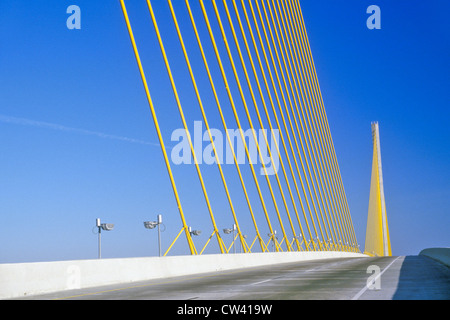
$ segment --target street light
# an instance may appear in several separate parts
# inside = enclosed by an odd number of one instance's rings
[[[327,238],[326,246],[328,246],[328,248],[331,248],[331,239],[329,238]]]
[[[233,233],[233,252],[236,253],[236,251],[234,243],[236,227],[236,224],[233,224],[233,228],[227,228],[223,229],[223,231],[225,234],[229,234]]]
[[[277,231],[275,229],[273,233],[269,233],[268,236],[272,239],[273,251],[275,251],[275,240],[278,240],[278,236],[277,238],[276,235]]]
[[[157,215],[157,221],[144,221],[144,227],[148,229],[153,229],[156,227],[158,227],[158,239],[159,251],[159,255],[161,258],[161,235],[160,226],[162,223],[162,215]]]
[[[242,249],[244,245],[241,240],[240,253],[242,253]],[[248,235],[244,234],[243,233],[242,238],[246,239],[248,237],[246,236]]]
[[[110,231],[114,229],[114,224],[106,223],[101,223],[100,218],[97,218],[96,221],[96,226],[98,229],[98,258],[101,259],[101,230],[108,231]]]
[[[201,234],[201,230],[192,230],[192,229],[190,226],[189,229],[188,228],[190,234],[192,235],[199,236]]]
[[[297,237],[294,233],[294,235],[292,243],[296,240],[298,241],[302,239],[302,235],[300,233]],[[303,242],[302,240],[299,244],[300,248],[301,247]]]

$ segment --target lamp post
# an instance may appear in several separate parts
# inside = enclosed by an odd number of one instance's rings
[[[106,223],[101,223],[100,218],[97,218],[96,221],[96,226],[98,229],[98,259],[101,259],[101,230],[108,231],[109,231],[113,230],[114,226],[114,224]]]
[[[275,242],[278,238],[276,237],[276,233],[277,233],[275,229],[273,233],[269,233],[268,235],[272,240],[273,250],[275,253]]]
[[[199,236],[201,234],[201,230],[192,230],[192,229],[190,226],[189,229],[188,228],[190,234],[192,235]]]
[[[300,234],[297,236],[296,237],[294,233],[293,243],[296,239],[298,241],[300,241],[299,246],[300,246],[301,249],[302,243],[304,241],[301,241],[300,240],[302,240],[302,235]]]
[[[241,239],[240,253],[242,253],[242,247],[243,249],[244,244]],[[248,237],[246,236],[248,235],[244,234],[243,233],[242,238],[246,239]]]
[[[236,250],[234,242],[235,237],[236,225],[237,224],[233,224],[233,228],[227,228],[223,229],[223,231],[226,235],[227,234],[233,233],[233,253],[236,253]]]
[[[157,215],[157,221],[144,221],[144,227],[148,229],[153,229],[156,227],[158,227],[158,241],[159,251],[159,255],[161,258],[161,235],[160,226],[162,223],[162,215]]]

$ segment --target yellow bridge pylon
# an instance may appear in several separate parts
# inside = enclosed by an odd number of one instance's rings
[[[372,130],[373,150],[371,181],[368,214],[366,235],[365,248],[364,253],[373,256],[392,256],[386,209],[383,181],[381,158],[380,147],[380,143],[378,122],[373,122],[371,125]]]

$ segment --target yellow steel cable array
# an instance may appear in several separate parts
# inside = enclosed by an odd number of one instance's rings
[[[171,70],[159,30],[153,10],[151,4],[150,0],[147,0],[148,7],[157,36],[160,47],[166,66],[167,70],[171,83],[174,94],[182,121],[184,127],[186,131],[187,137],[190,147],[194,161],[205,199],[213,226],[214,232],[217,238],[221,253],[225,252],[224,246],[221,240],[220,234],[217,227],[209,198],[206,189],[196,155],[190,136],[184,114],[176,87],[174,81]]]
[[[316,149],[317,151],[317,144],[319,144],[320,146],[320,139],[317,138],[317,128],[314,121],[313,120],[314,127],[310,129],[315,133],[315,135],[317,143],[315,142]],[[302,56],[301,64],[302,62],[302,67],[303,75],[305,75],[305,71],[306,67],[305,68],[303,64],[304,62],[304,55],[303,46],[301,46],[301,55],[300,53],[298,54]],[[307,74],[305,77],[307,81],[306,81],[308,84],[307,93],[311,100],[311,97],[310,82],[308,82],[309,78]],[[309,122],[312,117],[311,112],[311,108],[309,108],[309,116],[308,121],[309,119]],[[319,161],[320,165],[321,163],[321,169],[323,173],[323,166],[322,162]],[[341,227],[341,224],[339,219],[337,219],[339,227]],[[341,239],[345,237],[345,235],[342,235],[342,229],[341,231]],[[298,49],[298,42],[297,44],[297,51]],[[318,152],[319,156],[321,153]],[[314,99],[314,103],[315,105],[315,101]]]
[[[222,240],[213,210],[214,201],[208,192],[203,173],[189,132],[185,114],[191,111],[186,106],[193,103],[182,100],[178,90],[186,90],[185,83],[176,85],[174,75],[180,63],[170,63],[163,38],[166,34],[160,32],[155,11],[150,0],[146,1],[157,40],[196,170],[213,230],[200,252],[195,248],[182,206],[167,152],[165,148],[155,108],[152,100],[124,1],[120,0],[121,6],[162,151],[183,227],[167,250],[166,255],[184,231],[191,254],[202,254],[215,235],[221,253],[228,253],[239,239],[244,253],[252,252],[253,245],[258,241],[262,252],[269,251],[269,243],[273,242],[274,251],[328,250],[359,251],[340,171],[302,13],[298,0],[222,0],[220,4],[214,0],[208,1],[198,0],[199,10],[195,13],[203,16],[203,25],[198,24],[189,0],[183,1],[196,41],[185,41],[185,25],[181,26],[172,0],[166,0],[172,20],[163,17],[160,21],[173,26],[184,58],[184,65],[189,72],[190,83],[195,95],[208,136],[223,188],[211,185],[215,198],[223,189],[237,232],[228,247]],[[206,102],[209,97],[203,96],[203,81],[208,81],[208,93],[212,93],[229,146],[234,145],[229,133],[224,105],[228,105],[236,123],[251,173],[256,193],[252,195],[249,191],[245,177],[232,146],[230,150],[242,190],[228,182],[211,129],[208,113],[211,112]],[[241,207],[232,200],[234,193],[243,192],[256,235],[249,247],[243,232]],[[264,177],[258,177],[250,150],[241,126],[240,113],[245,113]],[[267,242],[263,240],[257,221],[256,208],[252,203],[253,197],[257,197],[269,231]],[[196,77],[195,73],[199,68],[189,50],[193,45],[199,53],[208,78]],[[278,168],[270,175],[264,157],[268,157],[273,167],[277,159],[282,174],[278,176]],[[275,214],[283,239],[279,242],[270,216]],[[211,68],[212,62],[219,69],[220,84]],[[219,83],[227,93],[222,96],[216,88]],[[289,228],[284,227],[283,218],[288,218]],[[266,179],[267,189],[261,185],[260,179]],[[232,73],[233,81],[229,80],[228,72]],[[259,141],[255,132],[260,129]],[[274,129],[278,130],[280,141],[275,133]],[[201,38],[209,36],[207,43]],[[275,181],[278,189],[271,187]],[[207,51],[204,44],[210,45]],[[257,122],[251,119],[256,116]]]
[[[280,91],[283,101],[283,105],[286,111],[286,113],[299,157],[303,173],[304,173],[309,193],[315,211],[316,213],[316,209],[311,192],[310,186],[306,176],[306,173],[302,158],[299,150],[300,150],[289,113],[286,101],[273,55],[269,42],[266,30],[258,3],[256,1],[256,5],[261,23],[266,42],[268,45],[268,49]],[[318,237],[317,231],[313,215],[303,181],[292,145],[291,146],[291,150],[296,166],[297,171],[302,187],[307,206],[311,219],[316,237]],[[275,49],[275,52],[280,72],[287,94],[286,93],[289,103],[292,108],[292,102],[287,87],[286,81],[279,58],[278,52]],[[268,29],[270,33],[273,44],[275,48],[275,43],[273,39],[273,35],[269,24]],[[305,217],[308,227],[310,239],[313,239],[309,226],[307,217]],[[279,105],[279,109],[283,119],[284,119],[282,108]],[[250,8],[255,19],[255,15],[251,5]],[[291,82],[288,76],[289,83],[292,90]],[[266,20],[268,15],[265,12]],[[255,21],[255,26],[257,26],[256,19]],[[268,69],[270,72],[270,68],[268,65]],[[285,132],[289,132],[287,128]],[[261,45],[263,49],[265,47]],[[313,245],[315,249],[314,241]],[[300,142],[302,143],[301,137]],[[303,143],[301,147],[303,148]],[[251,2],[249,2],[250,6]],[[295,114],[294,119],[295,121]]]
[[[202,57],[208,77],[220,115],[223,126],[226,133],[227,139],[231,146],[230,138],[225,120],[220,103],[211,74],[208,64],[199,35],[197,29],[189,4],[189,0],[186,0],[186,4],[189,14],[190,18],[196,37],[197,41]],[[249,198],[242,175],[237,161],[235,153],[233,149],[231,149],[233,156],[234,161],[239,177],[246,199],[252,219],[255,228],[256,234],[255,240],[258,239],[262,250],[265,251],[266,247],[264,242],[260,234]],[[268,220],[269,226],[271,222]]]
[[[306,121],[306,120],[305,119],[305,121]],[[312,130],[312,129],[311,128],[311,130]],[[320,164],[320,161],[319,162]],[[322,185],[322,187],[323,187],[323,186]]]
[[[278,128],[281,128],[275,108],[274,104],[261,59],[259,52],[252,30],[249,20],[244,1],[242,0],[241,3],[248,27],[249,32],[251,36],[254,49],[258,60],[258,64],[265,84],[267,94],[269,98],[275,120]],[[302,200],[300,195],[287,148],[282,132],[280,130],[280,135],[285,152],[289,167],[302,210],[303,214],[306,220],[306,215]],[[252,63],[252,68],[264,106],[267,118],[269,123],[269,127],[272,127],[268,113],[264,101],[262,90],[258,80],[258,77],[255,70],[249,48],[246,46],[249,58]],[[295,204],[295,201],[291,192],[285,170],[283,170],[293,204],[299,226],[302,239],[305,239],[305,235],[303,229]],[[240,27],[245,44],[246,44],[245,35],[237,7],[234,1],[233,4]],[[292,151],[293,153],[292,144],[288,132],[284,118],[284,116],[281,112],[283,122]],[[262,42],[261,43],[261,47],[263,51],[266,63],[268,65],[267,57]],[[275,87],[272,74],[270,68],[268,70],[273,86]],[[260,33],[257,24],[255,25],[260,41],[261,41]],[[278,94],[275,90],[274,92],[279,106],[280,105]],[[298,238],[294,238],[298,245]],[[254,10],[249,2],[252,11]],[[309,231],[309,224],[308,229]]]
[[[314,125],[314,131],[317,143],[322,148],[318,152],[321,168],[322,175],[326,181],[326,191],[333,208],[332,217],[333,217],[332,221],[336,239],[342,239],[343,237],[341,224],[338,215],[339,214],[336,196],[336,190],[331,188],[329,173],[328,159],[324,160],[326,155],[323,148],[323,136],[318,133],[318,126],[315,108],[310,108],[309,109],[310,117],[314,119],[313,123]],[[296,17],[292,11],[292,0],[289,7],[291,19],[295,20],[297,28],[292,28],[296,36],[296,46],[298,51],[300,46],[301,55],[302,71],[307,80],[308,86],[308,92],[311,96],[311,79],[308,61],[305,62],[305,51],[304,44],[300,28]],[[317,108],[316,96],[314,94],[314,106]],[[311,109],[314,111],[314,118],[311,114]],[[305,69],[307,69],[306,77],[305,74]],[[326,170],[324,174],[324,166]],[[333,194],[330,190],[334,190]],[[301,39],[301,44],[300,42],[299,38]]]
[[[308,121],[311,127],[311,121],[313,126],[312,130],[314,134],[313,137],[315,149],[317,156],[319,160],[318,162],[320,166],[319,174],[322,184],[322,186],[325,185],[324,195],[328,195],[328,199],[325,197],[329,213],[333,231],[334,231],[334,238],[338,239],[337,238],[336,229],[336,219],[332,220],[336,217],[336,208],[333,204],[330,194],[329,182],[324,172],[323,150],[318,151],[321,144],[321,139],[318,135],[316,123],[313,118],[311,110],[315,108],[311,104],[311,86],[310,82],[309,75],[305,73],[306,69],[307,69],[304,57],[305,57],[303,45],[298,42],[298,27],[294,29],[294,18],[292,14],[292,10],[289,10],[287,14],[289,18],[290,24],[292,28],[292,34],[291,41],[295,43],[295,47],[298,53],[297,57],[301,64],[301,74],[307,85],[307,94],[309,97],[310,104],[307,109]],[[286,9],[288,6],[285,0]],[[314,99],[314,106],[316,106],[316,103]],[[325,183],[322,180],[322,179],[328,183]]]
[[[139,55],[130,23],[129,20],[125,5],[123,0],[120,0],[123,13],[126,23],[130,37],[139,69],[143,83],[147,98],[151,111],[153,119],[158,136],[159,141],[163,154],[165,162],[169,175],[176,200],[181,218],[182,219],[183,229],[181,229],[185,231],[191,254],[196,254],[196,250],[191,238],[180,201],[174,178],[172,172],[169,160],[164,145],[157,117],[151,97]]]
[[[288,140],[295,163],[298,172],[298,165],[292,145],[289,133],[281,107],[281,105],[272,74],[262,40],[254,12],[251,2],[249,4],[252,14],[253,21],[255,22],[255,27],[264,57],[271,82],[280,112]],[[275,120],[279,129],[281,127],[278,118],[267,80],[259,52],[252,30],[245,5],[244,1],[242,0],[241,1],[242,8],[247,22],[249,32],[251,36],[253,45],[258,61],[259,66],[261,71],[266,89],[270,102]],[[305,210],[295,177],[289,155],[284,138],[280,130],[280,135],[290,170],[297,194],[307,226],[310,237],[311,237],[311,233],[307,219]],[[295,210],[299,224],[302,238],[305,239],[305,235],[303,229],[297,210]],[[234,4],[236,15],[239,16],[235,4]],[[285,101],[283,92],[281,92],[284,103]],[[300,175],[300,180],[303,187],[303,183]]]
[[[305,62],[305,46],[303,34],[304,28],[303,24],[302,27],[298,27],[300,35],[297,34],[297,39],[300,38],[301,44],[300,46],[302,50],[302,58]],[[341,221],[340,217],[342,216],[342,209],[343,208],[339,207],[338,217],[334,216],[337,221],[339,230],[341,235],[341,240],[343,237],[342,230]],[[309,60],[307,60],[306,63],[307,76],[309,87],[311,89],[311,70]],[[315,93],[314,98],[314,104],[316,108],[311,108],[314,112],[314,119],[318,127],[316,110],[317,106],[317,96]],[[324,152],[323,145],[323,136],[322,134],[318,140],[322,147],[322,152],[318,153],[321,155],[322,159],[328,154]],[[336,189],[334,189],[333,197],[333,201],[336,209],[337,203],[336,198],[335,193],[336,195]],[[327,168],[327,175],[325,175],[329,181],[329,166]],[[315,132],[317,135],[317,127],[315,127]],[[296,19],[297,27],[299,22]],[[328,158],[327,160],[327,165],[329,165]],[[290,10],[292,11],[292,5]],[[294,14],[291,15],[294,16]]]
[[[338,180],[339,194],[345,206],[346,211],[346,215],[350,223],[353,234],[353,242],[355,246],[357,246],[356,237],[354,232],[353,223],[351,223],[351,218],[346,197],[343,188],[342,179],[337,162],[336,154],[332,140],[324,105],[322,96],[313,59],[309,42],[307,35],[305,31],[304,22],[300,7],[298,5],[296,9],[300,20],[304,36],[306,40],[306,44],[308,55],[308,57],[314,78],[314,83],[317,93],[316,93],[320,100],[318,111],[320,118],[322,122],[322,126],[325,133],[327,145],[328,145],[328,151],[331,155],[333,163],[333,171],[336,177],[336,182]]]
[[[233,97],[229,87],[227,79],[224,70],[217,47],[207,15],[204,7],[202,2],[200,2],[205,21],[208,28],[208,32],[210,36],[214,49],[216,56],[221,72],[225,86],[227,90],[227,94],[233,109],[233,113],[237,122],[238,128],[241,128],[234,103]],[[261,189],[260,189],[257,177],[253,167],[250,166],[253,178],[255,182],[263,209],[266,217],[271,236],[274,234],[264,200]],[[242,132],[240,129],[240,136],[242,140],[245,149],[246,155],[250,162],[250,157],[248,149]],[[187,5],[188,4],[189,0],[186,0]],[[278,245],[276,249],[278,252]]]
[[[292,65],[295,72],[295,77],[292,75],[297,88],[301,93],[302,100],[301,107],[296,109],[299,120],[301,118],[298,109],[302,110],[301,111],[304,127],[301,121],[300,122],[304,135],[305,131],[302,128],[306,128],[307,135],[309,144],[308,153],[313,173],[316,183],[322,206],[323,207],[318,207],[324,209],[320,211],[322,220],[326,235],[326,239],[322,238],[324,242],[328,242],[329,236],[324,217],[324,214],[328,221],[322,193],[316,171],[317,161],[311,140],[310,128],[308,128],[309,120],[307,123],[304,110],[308,102],[305,99],[304,83],[302,78],[302,83],[298,80],[299,68],[298,64],[294,63],[296,57],[289,40],[291,37],[290,31],[287,27],[282,16],[280,6],[278,1],[278,8],[280,12],[279,18],[278,16],[274,1],[272,1],[273,9],[280,32],[281,37],[286,54],[291,59],[287,59],[292,74]],[[289,50],[289,54],[286,49],[286,43]],[[311,153],[314,156],[314,162],[311,157]],[[270,5],[268,2],[268,7],[270,11]],[[284,38],[282,30],[284,31]],[[287,29],[290,33],[288,35]],[[286,41],[284,41],[285,37]]]
[[[290,60],[285,58],[284,51],[288,55],[285,44],[283,47],[280,43],[284,43],[284,39],[281,34],[279,35],[275,26],[280,24],[275,21],[270,5],[268,7],[271,19],[269,20],[263,1],[261,3],[269,30],[270,32],[270,20],[274,26],[274,30],[286,74],[286,78],[288,79],[290,89],[294,103],[294,105],[291,104],[290,107],[300,142],[301,148],[308,171],[308,175],[306,174],[304,166],[302,166],[303,171],[306,178],[308,189],[314,209],[314,212],[316,216],[316,221],[319,227],[321,237],[324,242],[325,239],[319,217],[319,213],[322,217],[322,210],[319,201],[316,188],[313,180],[311,170],[306,153],[307,151],[311,161],[310,153],[304,127],[299,116],[298,120],[302,129],[303,136],[307,148],[305,148],[303,142],[294,109],[294,107],[296,108],[298,117],[298,107],[297,100],[300,104],[300,98],[297,86],[293,79],[294,78]],[[323,249],[322,243],[320,241],[316,230],[316,239],[319,243],[319,247]],[[272,40],[274,48],[277,48],[272,35]],[[312,194],[310,185],[312,185],[315,198]],[[307,181],[309,176],[311,184]],[[319,212],[316,210],[317,206],[319,208]],[[314,201],[314,197],[317,202],[317,205]],[[280,69],[283,70],[283,69],[280,65]],[[280,42],[280,35],[282,40]],[[288,64],[285,63],[287,59]],[[282,47],[286,50],[283,51]],[[287,65],[289,65],[289,70],[287,66]],[[288,75],[292,75],[292,78]]]
[[[286,13],[286,8],[281,1],[281,5],[286,21],[289,19],[289,23],[285,23],[289,32],[289,38],[295,53],[294,55],[296,59],[297,70],[301,71],[300,76],[302,80],[302,87],[308,99],[309,103],[306,103],[305,109],[305,113],[307,116],[309,127],[312,133],[311,135],[314,143],[314,149],[312,149],[317,169],[318,174],[322,188],[328,213],[330,216],[330,220],[328,219],[328,215],[326,215],[327,224],[329,228],[333,243],[337,237],[335,224],[333,220],[333,213],[330,206],[331,200],[329,196],[329,189],[328,184],[323,183],[326,179],[324,174],[321,154],[318,150],[319,139],[318,139],[315,122],[311,120],[311,95],[310,88],[308,85],[305,91],[305,83],[309,85],[305,75],[305,69],[302,47],[300,50],[298,42],[294,41],[295,37],[297,34],[290,11]],[[300,61],[301,66],[297,63]],[[299,51],[302,51],[301,55]],[[331,219],[331,225],[329,224]],[[323,205],[323,198],[322,203]]]
[[[245,241],[241,232],[239,224],[229,191],[216,149],[205,112],[202,101],[191,66],[186,50],[182,36],[180,31],[175,13],[171,1],[168,1],[169,4],[174,23],[185,58],[196,94],[201,111],[202,115],[213,149],[218,168],[220,173],[223,184],[232,213],[234,221],[237,227],[237,231],[243,245],[244,252],[247,252]]]
[[[225,1],[223,1],[224,6],[235,42],[247,82],[251,95],[260,126],[263,128],[263,125],[256,100],[248,74],[245,65],[233,25],[233,23],[227,6]],[[245,36],[244,32],[241,28],[242,34],[246,47],[252,68],[256,81],[262,102],[267,118],[268,123],[270,128],[272,128],[270,117],[268,113],[264,98],[262,91],[253,62]],[[276,140],[274,138],[275,148],[277,151],[280,162],[281,168],[285,177],[290,196],[296,213],[297,215],[297,211],[294,198],[289,184],[287,176],[281,156]],[[292,231],[295,236],[296,233],[289,211],[278,174],[275,174],[276,180],[280,190],[283,201],[287,214]],[[272,154],[267,137],[263,130],[263,134],[272,163],[273,161]],[[290,241],[285,237],[286,242],[288,247],[290,246]],[[239,15],[237,15],[240,26],[242,28],[242,24],[240,20]],[[298,249],[300,249],[299,243],[297,242]],[[274,135],[273,130],[271,133]]]
[[[231,64],[240,95],[248,120],[251,129],[255,128],[252,123],[244,93],[240,82],[235,63],[231,54],[230,48],[228,43],[220,16],[216,5],[215,0],[212,0],[212,2],[216,16],[227,51],[228,56]],[[290,250],[287,237],[282,221],[276,200],[264,162],[258,141],[254,130],[252,130],[253,137],[255,141],[256,146],[264,171],[264,175],[266,179],[277,215],[282,231],[283,235],[283,239],[287,241],[287,248],[289,252]],[[273,160],[268,141],[266,135],[264,134],[265,141],[268,146],[268,150],[272,163]],[[235,113],[236,117],[236,121],[239,127],[241,127],[237,111]],[[205,17],[207,20],[207,15],[204,9],[203,1],[200,0]],[[252,100],[256,104],[254,96],[251,89]],[[285,200],[282,189],[280,188],[281,194],[285,203]],[[244,66],[243,66],[246,77],[248,80],[248,76]],[[277,180],[279,175],[275,174]],[[238,46],[238,50],[240,54],[240,50]],[[242,57],[241,53],[239,57]],[[244,139],[242,143],[245,143]],[[261,128],[263,127],[261,124]]]

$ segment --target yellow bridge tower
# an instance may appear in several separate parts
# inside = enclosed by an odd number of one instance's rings
[[[371,125],[372,130],[373,150],[371,181],[368,214],[366,234],[365,247],[364,253],[373,256],[392,256],[388,225],[384,193],[380,146],[379,129],[378,122],[373,122]]]

